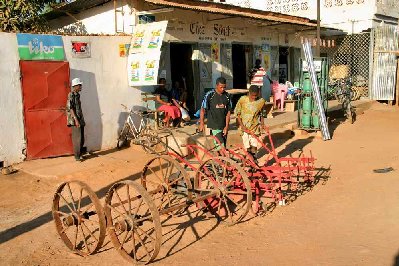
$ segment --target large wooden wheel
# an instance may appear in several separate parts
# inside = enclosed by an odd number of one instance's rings
[[[221,157],[215,157],[204,162],[198,169],[195,175],[195,189],[197,196],[214,195],[203,201],[203,207],[206,208],[218,218],[230,225],[232,225],[242,220],[247,214],[251,207],[252,197],[251,184],[244,170],[235,162],[229,158]]]
[[[143,186],[151,195],[159,211],[174,207],[181,206],[192,200],[192,186],[188,174],[178,162],[172,158],[167,156],[158,156],[148,161],[143,170],[141,180]],[[174,210],[179,211],[179,207]]]
[[[139,264],[146,264],[154,260],[160,250],[162,235],[162,231],[159,214],[150,196],[142,186],[132,181],[121,181],[113,185],[109,190],[106,196],[105,203],[105,211],[107,219],[108,232],[111,240],[115,248],[127,261]]]
[[[104,240],[106,225],[103,209],[96,195],[85,183],[78,181],[69,181],[61,184],[57,189],[53,199],[52,213],[55,223],[57,231],[63,241],[69,249],[83,256],[87,256],[97,251],[101,246]]]

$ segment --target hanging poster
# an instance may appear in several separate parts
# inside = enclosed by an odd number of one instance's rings
[[[65,60],[65,57],[63,41],[61,36],[51,35],[33,34],[17,33],[18,52],[21,60],[56,60],[61,61]]]
[[[129,69],[128,70],[129,86],[137,86],[156,85],[157,83],[159,65],[160,57],[160,51],[152,51],[149,53],[144,53],[130,54],[128,57],[128,65]]]
[[[270,52],[270,44],[266,43],[262,43],[262,52]]]
[[[162,43],[167,26],[168,21],[161,21],[145,24],[140,24],[135,26],[129,50],[128,61],[128,77],[129,86],[139,86],[156,85],[157,83],[159,69],[161,50]]]
[[[157,50],[161,48],[163,39],[166,31],[168,21],[159,21],[161,22],[156,22],[145,24],[139,24],[135,26],[132,34],[132,38],[129,53],[137,53],[144,52],[149,49],[150,50]]]
[[[77,58],[87,58],[91,57],[90,47],[90,43],[89,42],[73,41],[72,42],[72,57]]]
[[[263,66],[266,71],[270,70],[270,53],[268,52],[269,53],[264,53],[263,56]]]
[[[211,46],[211,57],[212,61],[217,62],[219,61],[219,51],[220,51],[219,47],[219,43],[212,43]]]
[[[130,44],[119,44],[119,56],[122,57],[127,57],[129,50]]]

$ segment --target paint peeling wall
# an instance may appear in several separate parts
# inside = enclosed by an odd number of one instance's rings
[[[0,51],[0,106],[0,162],[3,161],[5,166],[13,163],[22,161],[25,157],[24,152],[25,146],[22,97],[20,78],[19,63],[16,35],[9,33],[0,33],[0,39],[2,44],[2,48]]]

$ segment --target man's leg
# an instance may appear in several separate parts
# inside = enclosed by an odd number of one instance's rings
[[[211,132],[212,135],[215,136],[218,141],[214,140],[215,147],[218,152],[221,149],[220,144],[225,147],[226,146],[226,142],[227,136],[224,136],[223,134],[223,130],[216,130],[212,129]]]
[[[81,143],[81,128],[80,128],[73,126],[72,129],[72,139],[74,154],[76,160],[78,160],[80,159]]]
[[[80,148],[80,156],[86,152],[84,146],[85,141],[84,132],[84,127],[80,127],[81,131],[81,135]]]

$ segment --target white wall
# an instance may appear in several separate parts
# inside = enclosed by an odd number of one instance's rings
[[[66,15],[50,21],[49,23],[51,28],[55,30],[60,30],[72,34],[84,35],[88,33],[91,34],[115,34],[115,14],[113,2],[112,0],[104,5],[92,8],[73,15],[74,18]],[[131,33],[134,20],[134,16],[132,16],[130,8],[126,4],[123,8],[124,13],[117,13],[118,32]],[[117,9],[122,10],[122,6]],[[80,22],[78,25],[77,20]]]
[[[77,77],[81,78],[83,82],[83,89],[81,95],[82,107],[86,122],[85,134],[88,150],[95,150],[111,148],[116,146],[117,135],[125,120],[127,114],[121,104],[138,109],[142,108],[141,93],[140,89],[128,87],[127,78],[127,57],[119,57],[119,44],[130,43],[130,37],[124,36],[63,36],[64,46],[67,60],[70,64],[71,79]],[[0,148],[0,161],[10,164],[20,162],[25,158],[23,152],[26,146],[24,134],[23,107],[19,68],[19,62],[16,35],[9,33],[0,33],[0,39],[3,47],[0,51],[1,60],[0,67]],[[91,58],[72,58],[71,41],[83,41],[91,43]],[[145,88],[148,90],[153,88]]]
[[[338,1],[334,0],[321,0],[321,25],[324,27],[339,29],[349,33],[353,32],[358,33],[373,27],[374,14],[379,14],[395,18],[399,18],[399,0],[342,0]],[[256,9],[281,13],[313,19],[317,19],[316,6],[317,0],[283,0],[279,1],[261,0],[227,0],[223,3]],[[209,0],[201,0],[207,2]]]
[[[78,77],[82,79],[83,83],[83,88],[81,93],[82,107],[86,123],[85,131],[86,141],[86,145],[89,150],[95,150],[104,149],[116,146],[116,142],[118,130],[122,127],[126,117],[126,113],[121,104],[123,104],[129,107],[142,105],[141,96],[141,91],[136,88],[132,88],[128,86],[127,77],[127,57],[119,57],[119,44],[130,43],[130,37],[114,36],[63,36],[66,57],[70,64],[71,74],[71,79]],[[73,58],[71,51],[71,41],[82,41],[91,43],[91,58]]]
[[[0,160],[6,165],[21,161],[25,158],[24,153],[25,146],[24,129],[23,114],[22,95],[20,79],[19,62],[16,35],[9,33],[0,33],[0,38],[2,46],[0,50],[0,105]]]

